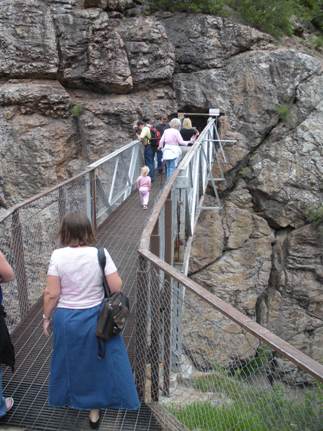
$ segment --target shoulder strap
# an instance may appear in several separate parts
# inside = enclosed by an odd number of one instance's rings
[[[106,278],[105,273],[106,257],[105,253],[104,248],[100,247],[102,248],[98,248],[98,253],[97,251],[99,264],[102,271],[103,279],[104,292],[106,297],[110,297],[111,296],[111,292],[108,284]]]

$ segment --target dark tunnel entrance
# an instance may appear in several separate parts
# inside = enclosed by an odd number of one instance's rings
[[[206,127],[209,116],[208,115],[208,109],[198,110],[193,108],[189,106],[185,106],[181,109],[179,109],[178,114],[184,114],[184,117],[188,117],[191,119],[193,127],[196,127],[199,131],[200,132]]]

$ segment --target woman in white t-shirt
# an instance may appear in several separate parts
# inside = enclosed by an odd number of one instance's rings
[[[92,428],[98,428],[100,420],[100,408],[121,408],[133,410],[139,408],[139,402],[126,349],[122,336],[118,335],[106,342],[106,354],[101,360],[97,354],[96,324],[101,302],[104,297],[101,269],[98,260],[96,247],[91,246],[95,241],[91,225],[87,217],[79,213],[69,213],[63,219],[59,235],[63,248],[54,250],[49,264],[47,285],[44,292],[44,303],[43,326],[45,335],[49,336],[49,328],[52,323],[53,331],[53,349],[49,387],[49,404],[53,406],[67,406],[73,408],[90,410],[89,419]],[[106,249],[106,258],[105,275],[112,293],[121,290],[122,282],[115,265]]]

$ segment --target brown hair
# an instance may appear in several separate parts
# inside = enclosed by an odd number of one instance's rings
[[[60,241],[63,246],[84,246],[91,245],[95,243],[95,238],[90,221],[87,216],[81,213],[71,212],[65,215],[61,223],[59,234]]]

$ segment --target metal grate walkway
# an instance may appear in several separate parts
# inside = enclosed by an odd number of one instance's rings
[[[87,412],[82,412],[70,409],[59,408],[55,409],[48,406],[47,401],[47,392],[49,365],[51,350],[51,340],[42,335],[42,318],[41,301],[39,301],[13,335],[13,339],[16,349],[16,369],[13,375],[7,369],[4,374],[4,389],[6,394],[14,397],[15,405],[12,411],[4,418],[0,419],[0,425],[7,425],[20,426],[26,430],[61,430],[76,431],[89,429]],[[145,211],[140,207],[137,193],[133,193],[107,220],[99,229],[97,241],[98,245],[107,247],[122,277],[124,288],[131,301],[131,314],[125,329],[125,340],[131,361],[133,361],[135,353],[134,347],[136,280],[137,250],[141,233],[151,211]],[[101,431],[158,431],[162,429],[148,405],[142,404],[140,409],[136,412],[132,412],[108,409],[104,412],[100,427]],[[162,186],[159,176],[157,178],[151,194],[150,209]]]

